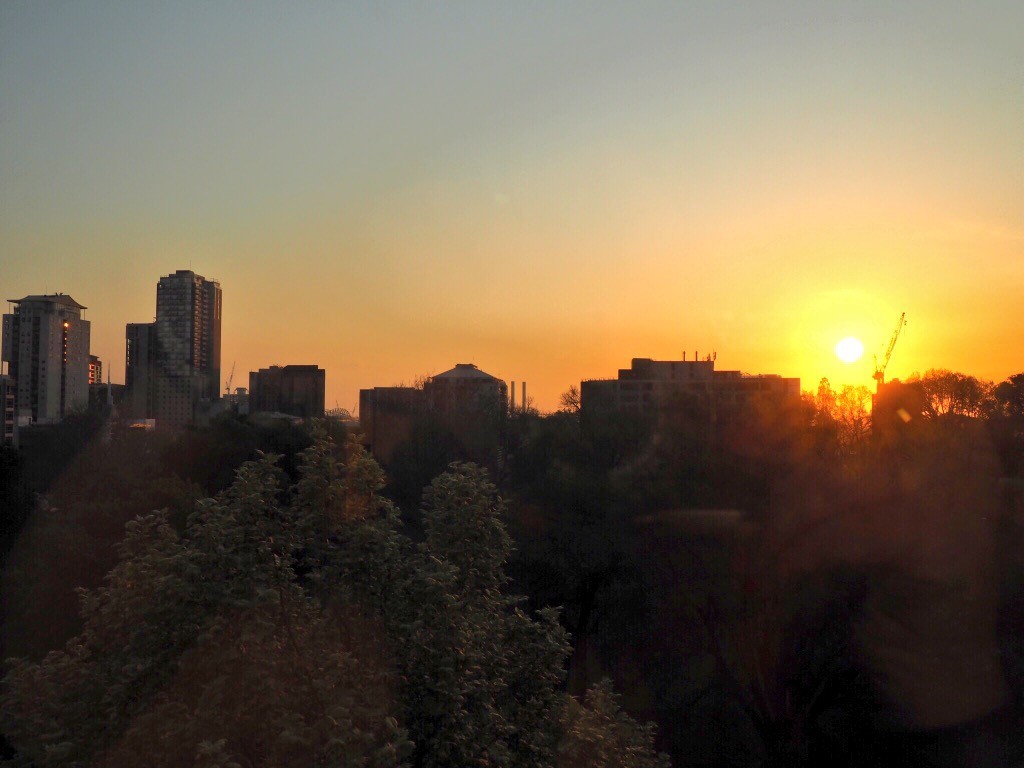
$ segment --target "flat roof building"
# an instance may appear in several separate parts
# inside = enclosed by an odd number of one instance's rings
[[[129,419],[153,419],[156,369],[156,332],[155,323],[128,323],[126,327],[125,406]]]
[[[8,364],[8,373],[15,383],[15,400],[18,418],[41,424],[57,423],[71,412],[87,409],[88,403],[90,323],[82,318],[82,310],[87,309],[66,294],[32,295],[8,301],[14,305],[14,311],[3,316],[2,347],[2,360]]]
[[[248,400],[250,413],[275,412],[303,418],[321,418],[325,412],[325,370],[315,365],[287,365],[263,368],[249,374],[249,385]]]
[[[750,375],[737,371],[717,371],[713,356],[702,359],[671,361],[660,361],[647,358],[634,358],[629,369],[620,369],[616,379],[584,380],[581,384],[581,408],[585,411],[609,409],[639,413],[651,413],[670,406],[681,398],[695,399],[709,406],[715,413],[738,409],[758,399],[781,400],[800,397],[800,378],[787,378],[773,374]]]

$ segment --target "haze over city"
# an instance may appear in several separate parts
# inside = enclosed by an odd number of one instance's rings
[[[1024,259],[1023,7],[1019,3],[653,4],[282,5],[262,3],[154,7],[127,2],[95,4],[5,3],[0,9],[0,251],[2,299],[63,291],[88,307],[94,353],[123,381],[125,323],[152,321],[156,278],[188,267],[219,281],[224,290],[223,369],[244,372],[274,363],[316,363],[327,370],[327,404],[352,408],[362,387],[406,382],[468,360],[507,380],[527,380],[538,408],[554,409],[560,393],[583,378],[612,376],[635,355],[677,360],[682,352],[718,353],[719,367],[800,377],[806,390],[826,375],[836,384],[871,384],[871,353],[882,353],[901,311],[910,319],[887,375],[946,367],[997,380],[1019,370],[1024,338]],[[865,355],[848,366],[836,359],[834,344],[848,335],[864,341]]]

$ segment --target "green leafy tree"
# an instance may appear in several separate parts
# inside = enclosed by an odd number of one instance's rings
[[[670,764],[667,756],[653,754],[653,728],[649,726],[640,727],[622,711],[609,681],[605,680],[593,687],[587,694],[583,703],[571,699],[567,704],[566,719],[566,735],[559,748],[560,765],[594,768],[667,768]]]
[[[418,547],[398,532],[398,509],[379,494],[386,478],[354,439],[340,453],[321,431],[300,456],[297,482],[289,486],[274,454],[243,464],[230,488],[198,504],[181,533],[169,524],[166,512],[151,513],[130,523],[115,566],[102,587],[82,592],[83,631],[41,662],[16,661],[4,681],[0,720],[21,764],[38,766],[135,765],[141,753],[155,766],[449,766],[564,766],[566,755],[580,755],[570,765],[597,766],[621,744],[624,765],[661,766],[647,731],[619,712],[605,724],[605,698],[576,702],[561,691],[568,644],[553,610],[531,619],[506,591],[505,563],[513,546],[501,520],[504,507],[483,469],[467,464],[454,465],[431,484],[424,506],[426,541]],[[588,739],[599,739],[605,747],[587,752]]]

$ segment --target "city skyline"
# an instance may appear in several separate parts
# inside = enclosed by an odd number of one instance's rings
[[[608,377],[633,357],[664,359],[716,351],[722,367],[799,377],[809,390],[822,378],[871,386],[872,353],[882,354],[901,311],[910,320],[889,366],[889,377],[947,367],[998,381],[1019,370],[1024,341],[1021,135],[1024,9],[997,1],[970,8],[949,4],[862,4],[849,8],[799,4],[630,7],[564,4],[527,13],[511,7],[248,8],[144,9],[130,4],[80,5],[9,4],[0,9],[0,99],[9,115],[0,138],[4,297],[63,292],[88,305],[93,349],[116,382],[124,378],[124,325],[153,320],[151,284],[160,275],[187,268],[219,281],[225,290],[222,372],[313,361],[328,370],[327,406],[354,407],[360,388],[402,383],[467,360],[508,380],[527,381],[539,408],[553,410],[562,391],[583,379]],[[864,342],[865,356],[849,367],[836,360],[833,345],[849,335]]]

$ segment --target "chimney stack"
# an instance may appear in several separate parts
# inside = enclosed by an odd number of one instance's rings
[[[521,407],[524,414],[526,413],[527,407],[526,384],[525,380],[522,383],[522,403]]]
[[[515,413],[515,404],[516,400],[515,395],[515,383],[514,379],[511,383],[510,396],[510,413],[513,414]]]

